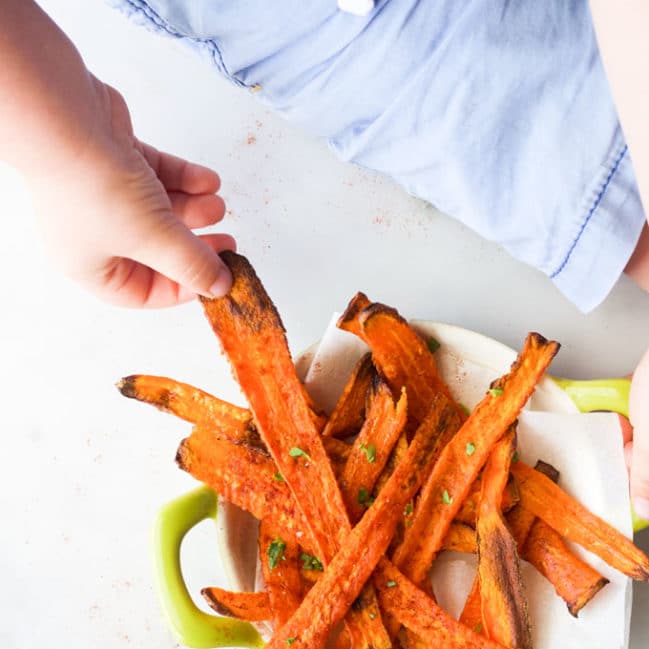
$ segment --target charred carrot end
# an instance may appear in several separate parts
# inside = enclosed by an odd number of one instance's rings
[[[422,583],[435,556],[442,546],[443,539],[495,443],[515,421],[523,407],[559,349],[559,343],[549,341],[537,334],[532,333],[528,336],[518,357],[509,373],[498,380],[492,388],[496,393],[488,392],[444,449],[422,489],[415,512],[413,523],[406,531],[404,541],[394,553],[393,561],[408,577],[418,584]]]
[[[477,519],[478,565],[482,619],[486,636],[504,646],[514,649],[531,649],[532,643],[527,600],[520,570],[520,564],[515,542],[505,524],[501,513],[502,495],[508,479],[511,460],[515,449],[515,431],[511,426],[506,435],[495,445],[483,471],[481,496]]]
[[[221,615],[251,622],[271,621],[271,614],[267,592],[232,592],[216,587],[209,587],[201,590],[201,594],[212,609]]]
[[[372,354],[368,353],[360,359],[349,378],[337,403],[322,433],[326,437],[347,437],[357,434],[362,427],[365,416],[366,398],[373,379],[376,374],[371,359]]]
[[[120,380],[116,385],[122,395],[154,406],[161,410],[175,415],[196,425],[213,426],[227,431],[231,429],[236,433],[244,429],[252,419],[249,411],[221,400],[193,386],[164,377],[145,375],[131,375]]]
[[[597,555],[614,568],[636,580],[649,581],[649,558],[624,535],[600,518],[592,513],[544,475],[521,462],[512,465],[512,471],[518,482],[522,507],[532,512],[565,538],[578,544]]]
[[[556,592],[566,603],[571,614],[576,618],[580,610],[609,582],[594,569],[572,553],[559,534],[542,521],[537,519],[530,531],[523,547],[521,556],[530,563],[553,584]]]
[[[363,309],[369,306],[371,302],[365,294],[359,291],[351,300],[343,313],[337,323],[338,328],[345,330],[358,336],[360,336],[360,330],[358,318]]]
[[[477,634],[472,629],[457,621],[440,608],[435,601],[418,588],[387,560],[382,559],[379,563],[373,579],[383,610],[393,616],[405,627],[423,639],[428,640],[428,646],[453,647],[460,649],[503,649],[501,645]]]

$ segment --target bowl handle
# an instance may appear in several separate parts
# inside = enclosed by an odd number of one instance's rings
[[[209,518],[215,519],[217,510],[216,493],[206,485],[171,501],[161,509],[154,524],[152,539],[155,577],[159,601],[168,624],[179,643],[192,648],[201,649],[220,647],[243,647],[251,649],[261,648],[264,644],[259,634],[251,624],[243,621],[208,614],[200,610],[194,603],[184,581],[180,564],[180,548],[185,535],[202,520]]]
[[[627,417],[629,413],[629,396],[631,381],[625,378],[586,380],[575,380],[559,378],[552,379],[566,392],[581,412],[604,411],[612,411]],[[649,522],[639,518],[632,509],[633,529],[637,531],[649,527]]]

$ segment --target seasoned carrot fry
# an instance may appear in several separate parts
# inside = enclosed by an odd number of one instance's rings
[[[474,528],[464,523],[454,521],[451,525],[443,541],[442,549],[473,554],[477,553],[477,548],[476,533]]]
[[[298,561],[300,554],[298,543],[288,538],[282,538],[282,529],[275,524],[271,518],[264,518],[260,524],[258,542],[263,577],[272,615],[271,619],[275,628],[280,628],[293,614],[298,607],[302,598],[302,585]],[[318,561],[316,557],[312,557],[312,561]]]
[[[476,514],[479,506],[480,494],[482,484],[481,477],[479,476],[474,482],[467,497],[463,502],[461,507],[456,516],[454,521],[475,527],[476,521]],[[503,492],[502,503],[502,510],[504,513],[508,512],[515,506],[519,499],[518,489],[514,480],[510,477]]]
[[[295,643],[294,649],[321,647],[332,628],[345,615],[386,550],[405,505],[414,495],[419,487],[434,455],[437,440],[444,430],[457,416],[453,405],[441,395],[435,398],[429,415],[419,428],[405,456],[373,503],[358,524],[353,529],[321,578],[308,593],[297,612],[285,626],[277,632],[267,649],[281,649],[289,639],[291,644]]]
[[[396,404],[386,383],[380,382],[377,386],[364,424],[355,442],[340,479],[341,490],[350,519],[353,523],[357,522],[367,509],[376,482],[387,462],[392,449],[405,425],[407,413],[407,399],[404,391]]]
[[[221,615],[252,622],[271,621],[271,614],[268,593],[264,591],[258,592],[232,592],[216,587],[202,588],[201,593],[211,608]]]
[[[370,303],[363,294],[357,294],[339,320],[338,327],[356,334],[371,348],[373,361],[394,392],[398,393],[405,385],[409,401],[409,417],[416,426],[426,417],[433,396],[440,392],[452,400],[449,389],[440,377],[433,355],[425,342],[399,314],[395,309],[378,303]],[[466,416],[459,406],[456,406],[463,420]]]
[[[470,628],[454,620],[449,614],[442,610],[435,601],[411,582],[397,569],[384,558],[379,563],[373,577],[373,581],[377,590],[383,610],[393,616],[405,627],[427,641],[427,646],[452,647],[456,649],[502,649],[501,645],[478,635]]]
[[[406,529],[404,540],[394,553],[393,562],[416,584],[423,584],[433,559],[442,546],[443,539],[478,473],[494,444],[515,420],[559,348],[558,343],[548,341],[538,334],[530,334],[510,372],[495,383],[486,396],[473,411],[460,430],[445,447],[423,487],[417,502],[412,525]]]
[[[519,484],[520,504],[543,520],[563,537],[578,544],[597,555],[614,568],[634,579],[649,581],[649,558],[625,536],[579,503],[544,475],[521,462],[512,464],[512,471]]]
[[[530,563],[553,584],[558,595],[566,602],[568,609],[573,616],[577,617],[580,611],[609,581],[590,566],[573,554],[558,533],[538,518],[533,525],[523,548],[521,556]]]
[[[313,421],[291,358],[282,323],[272,302],[247,259],[231,251],[225,251],[220,255],[232,272],[233,284],[229,295],[216,299],[201,298],[208,319],[232,365],[233,372],[248,401],[260,434],[283,477],[287,482],[308,526],[315,550],[325,565],[334,557],[351,528],[337,482],[323,446],[321,436]],[[365,638],[363,646],[386,649],[391,645],[382,623],[377,604],[358,611],[350,611],[347,621],[348,629]]]
[[[348,437],[357,434],[362,427],[365,415],[366,398],[375,373],[370,353],[368,353],[359,360],[347,382],[339,399],[322,433],[326,437]]]
[[[459,618],[459,622],[469,627],[478,635],[486,635],[483,622],[482,611],[482,600],[480,586],[480,580],[479,575],[476,575],[462,611]]]
[[[515,542],[506,526],[501,513],[502,496],[509,474],[509,468],[515,448],[515,430],[511,428],[494,447],[483,472],[482,487],[476,527],[478,546],[478,569],[483,627],[487,637],[511,649],[531,649],[532,643],[527,600],[520,570],[520,564]]]
[[[214,427],[220,430],[226,439],[239,438],[251,421],[252,417],[250,411],[221,400],[193,386],[164,377],[144,375],[133,375],[121,379],[117,385],[122,395],[153,405],[159,409],[202,427]]]

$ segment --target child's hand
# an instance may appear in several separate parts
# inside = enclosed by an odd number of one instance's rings
[[[649,521],[649,349],[640,362],[633,376],[630,399],[630,420],[633,427],[633,437],[627,436],[625,447],[625,453],[630,470],[631,490],[631,497],[637,516]]]
[[[135,139],[126,105],[119,93],[91,76],[74,46],[33,0],[1,0],[0,13],[0,156],[25,173],[34,191],[37,211],[47,246],[62,269],[108,302],[131,306],[166,306],[189,299],[194,293],[219,296],[229,291],[231,276],[216,252],[235,245],[229,235],[194,235],[190,230],[212,224],[224,217],[224,203],[216,194],[220,180],[213,171],[157,151]]]
[[[191,299],[195,293],[210,296],[221,296],[229,290],[231,279],[229,271],[217,255],[218,251],[235,248],[234,240],[226,234],[195,235],[191,230],[214,224],[223,218],[225,207],[222,199],[216,195],[220,182],[218,174],[206,168],[158,151],[134,138],[127,106],[118,92],[93,78],[100,110],[95,111],[94,133],[91,141],[77,157],[69,159],[60,171],[50,170],[31,178],[38,216],[48,249],[59,266],[70,276],[106,301],[125,306],[167,306]]]

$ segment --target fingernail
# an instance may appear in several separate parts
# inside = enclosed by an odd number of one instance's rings
[[[229,291],[232,285],[232,278],[228,268],[224,266],[222,266],[221,270],[216,280],[209,289],[209,293],[211,297],[218,298],[224,297]]]
[[[636,497],[633,501],[634,510],[638,517],[644,520],[649,520],[649,499],[641,497]]]

